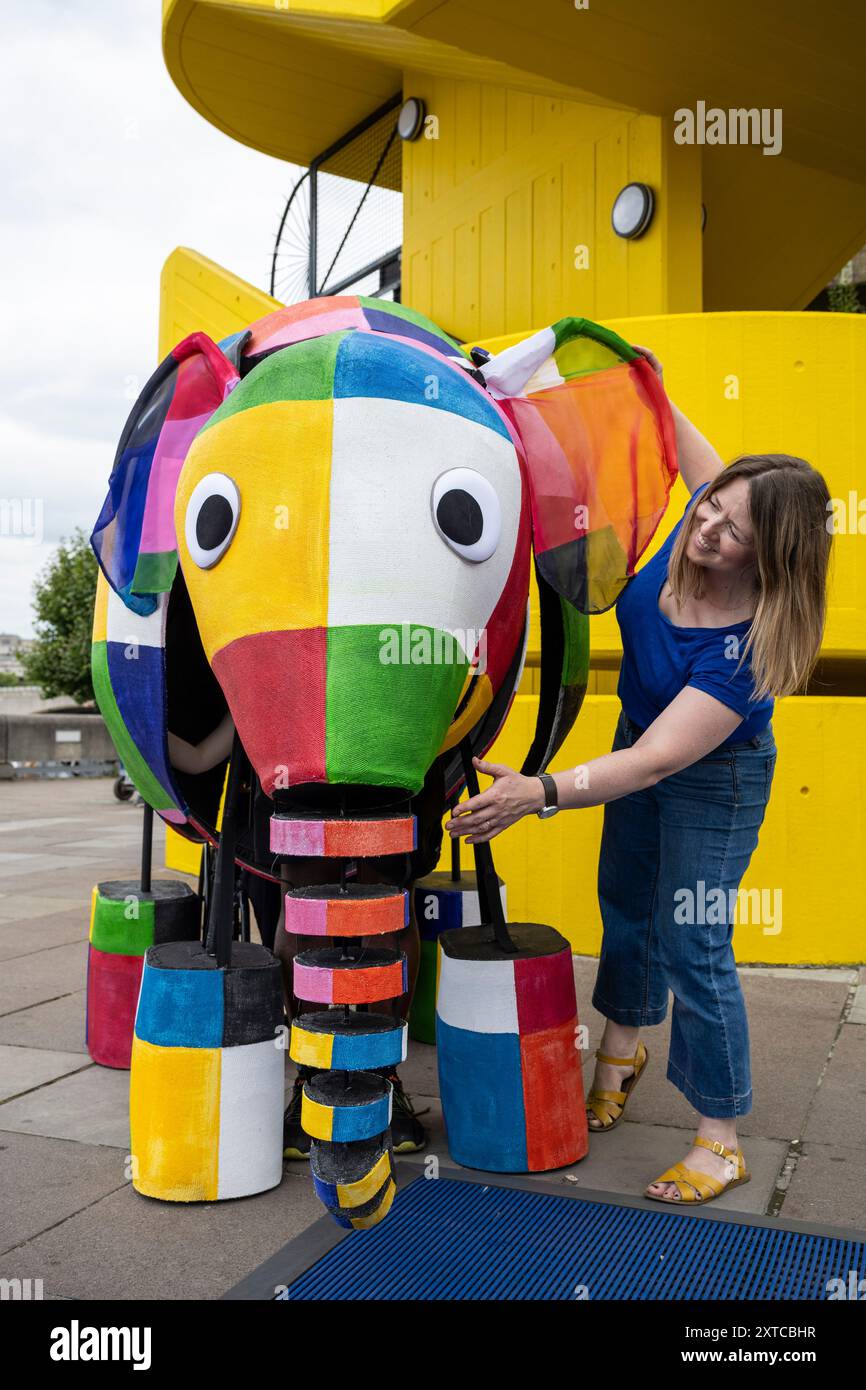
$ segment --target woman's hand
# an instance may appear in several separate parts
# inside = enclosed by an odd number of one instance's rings
[[[444,824],[452,837],[466,835],[466,843],[478,843],[488,841],[525,815],[542,809],[545,803],[544,787],[539,777],[527,777],[504,765],[490,763],[473,756],[473,762],[478,772],[494,777],[493,785],[481,793],[458,805],[456,815]]]
[[[649,348],[636,344],[631,344],[633,350],[645,357],[658,377],[660,383],[663,385],[663,367],[660,361]]]

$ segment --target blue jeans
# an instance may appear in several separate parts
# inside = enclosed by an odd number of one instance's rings
[[[772,725],[750,741],[719,748],[652,787],[606,802],[598,872],[598,891],[604,936],[592,1004],[602,1015],[624,1026],[635,1027],[660,1023],[667,1016],[668,990],[674,994],[667,1076],[702,1116],[725,1118],[749,1113],[752,1105],[748,1023],[732,945],[736,892],[757,844],[777,757]],[[612,750],[630,747],[642,733],[621,711]]]

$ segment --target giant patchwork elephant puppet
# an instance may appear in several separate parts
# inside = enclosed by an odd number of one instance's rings
[[[521,771],[544,771],[578,715],[588,676],[588,618],[612,605],[658,526],[677,468],[669,402],[648,362],[615,334],[581,318],[566,318],[494,356],[468,351],[418,312],[364,296],[338,296],[281,308],[219,343],[196,331],[176,346],[147,383],[126,424],[92,542],[101,568],[94,625],[93,684],[118,752],[144,798],[181,834],[215,843],[227,762],[194,776],[169,765],[167,731],[197,744],[230,712],[237,733],[230,767],[252,766],[226,782],[221,855],[275,880],[285,857],[317,854],[333,860],[329,883],[287,894],[285,928],[329,939],[296,960],[294,993],[321,1006],[292,1027],[291,1055],[320,1069],[304,1091],[303,1124],[314,1137],[311,1159],[317,1190],[338,1222],[360,1228],[382,1219],[394,1194],[389,1085],[376,1071],[405,1055],[405,1024],[368,1006],[404,993],[405,957],[359,944],[362,937],[401,930],[408,919],[406,886],[349,884],[342,869],[348,856],[410,854],[416,843],[411,803],[438,762],[445,807],[474,779],[470,757],[486,753],[506,720],[523,668],[528,636],[530,563],[533,557],[540,599],[541,681],[536,727]],[[266,948],[231,940],[227,889],[214,893],[208,939],[155,943],[145,957],[132,1052],[131,1112],[135,1186],[169,1201],[231,1197],[275,1186],[281,1175],[282,1052],[275,1044],[283,1017],[279,967]],[[568,944],[548,926],[508,926],[488,893],[484,926],[445,934],[440,943],[439,1042],[445,1118],[454,1157],[492,1167],[551,1168],[580,1156],[573,1127],[584,1117],[573,1037],[575,1010]],[[506,1155],[481,1152],[444,1071],[446,1057],[465,1071],[475,1044],[472,1073],[495,1089],[520,1132]],[[251,830],[253,789],[270,813],[270,844],[263,850]],[[489,846],[475,846],[481,885],[491,886]]]

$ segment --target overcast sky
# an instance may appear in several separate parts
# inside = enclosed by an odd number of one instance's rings
[[[1,100],[2,145],[0,153],[3,365],[0,381],[0,586],[0,631],[32,636],[32,581],[60,540],[80,524],[89,533],[102,504],[118,437],[135,396],[157,363],[158,293],[161,264],[176,245],[189,246],[266,290],[270,256],[281,210],[298,170],[236,143],[212,127],[181,99],[162,62],[160,0],[32,0],[4,10]],[[1,504],[23,501],[23,535],[7,534],[16,528],[15,514]]]

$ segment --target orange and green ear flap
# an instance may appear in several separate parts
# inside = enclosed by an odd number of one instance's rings
[[[534,551],[538,573],[561,597],[583,613],[599,613],[610,607],[634,572],[663,515],[677,471],[674,421],[665,392],[647,360],[616,334],[586,319],[566,318],[498,354],[481,366],[488,390],[507,414],[522,442],[529,484]]]
[[[205,333],[195,332],[178,344],[154,372],[131,411],[117,449],[107,495],[90,540],[108,584],[129,609],[143,617],[156,611],[157,595],[171,590],[178,564],[173,515],[174,499],[179,475],[192,440],[239,380],[240,357],[250,333],[236,333],[218,346]]]
[[[613,605],[650,541],[664,513],[677,470],[674,423],[667,398],[649,363],[614,333],[584,319],[567,318],[480,364],[487,389],[509,418],[520,441],[528,484],[541,624],[541,676],[538,712],[533,742],[521,769],[526,776],[543,771],[560,747],[577,717],[585,694],[589,665],[588,614],[601,612]]]

